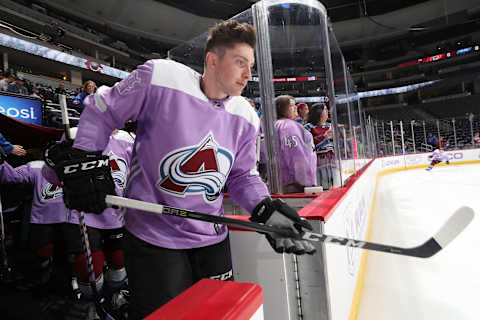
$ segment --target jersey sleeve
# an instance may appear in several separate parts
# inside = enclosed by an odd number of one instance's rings
[[[137,120],[146,102],[150,88],[154,66],[153,60],[150,60],[136,69],[127,77],[112,87],[101,86],[96,93],[85,98],[84,102],[85,108],[81,116],[75,141],[74,147],[84,150],[90,151],[103,150],[108,143],[110,135],[115,128],[122,128],[126,120]]]
[[[0,167],[0,183],[5,184],[34,184],[34,176],[33,171],[29,165],[25,165],[15,168],[6,162],[4,162]]]
[[[256,134],[247,139],[237,152],[235,160],[232,169],[226,182],[228,193],[234,202],[235,202],[252,214],[254,208],[264,199],[270,196],[267,188],[265,184],[261,179],[256,168]]]

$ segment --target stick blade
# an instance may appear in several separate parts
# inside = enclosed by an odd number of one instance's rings
[[[447,245],[463,231],[469,224],[473,220],[474,212],[472,208],[464,206],[455,211],[454,213],[434,236],[435,241],[443,248]]]

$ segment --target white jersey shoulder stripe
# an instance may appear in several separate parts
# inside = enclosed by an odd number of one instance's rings
[[[104,100],[101,95],[105,90],[109,89],[110,88],[106,86],[102,86],[100,87],[99,87],[94,95],[94,99],[96,107],[103,113],[104,112],[107,110],[107,106]]]
[[[257,132],[259,128],[259,118],[258,116],[248,101],[244,97],[238,96],[234,96],[226,102],[225,107],[226,111],[234,115],[242,117],[248,121],[249,123],[253,125]]]
[[[121,140],[130,143],[134,143],[134,138],[127,132],[123,130],[118,130],[116,134],[112,137],[118,140]]]
[[[35,160],[33,161],[32,161],[28,163],[31,168],[35,168],[39,169],[43,167],[45,162],[41,160]]]
[[[151,83],[153,85],[174,89],[195,97],[203,101],[208,101],[208,99],[202,91],[200,87],[200,74],[187,66],[171,60],[158,59],[153,61],[154,65]]]

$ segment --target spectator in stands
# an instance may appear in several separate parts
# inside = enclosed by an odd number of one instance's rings
[[[473,145],[476,147],[480,146],[480,134],[479,132],[475,132],[473,139]]]
[[[66,92],[65,87],[63,83],[61,83],[55,90],[55,94],[66,94]]]
[[[445,147],[445,142],[446,142],[443,136],[440,136],[438,141],[437,142],[437,147],[441,149],[444,149]]]
[[[451,141],[450,139],[446,139],[444,149],[447,150],[453,149],[453,144],[452,146]]]
[[[404,141],[404,150],[405,152],[403,153],[408,154],[410,151],[410,145],[408,141]]]
[[[5,73],[5,78],[1,80],[0,81],[0,91],[8,91],[8,86],[15,81],[15,77],[11,74],[7,73],[6,75]]]
[[[0,132],[0,148],[2,148],[4,152],[7,156],[11,154],[18,156],[24,156],[26,155],[26,151],[24,149],[21,145],[13,145],[8,141],[4,138],[4,137]]]
[[[433,132],[428,132],[427,143],[429,145],[433,147],[434,149],[437,148],[438,141],[436,140],[438,140],[436,136],[431,133]]]
[[[25,95],[29,95],[28,89],[25,86],[25,81],[24,79],[20,77],[16,77],[15,80],[15,82],[11,82],[8,86],[7,91],[13,93]]]
[[[324,190],[328,189],[333,186],[334,181],[333,172],[334,161],[333,142],[333,132],[330,123],[327,122],[328,116],[328,106],[322,103],[316,103],[311,108],[305,128],[311,133],[314,139],[315,149],[317,156],[317,185],[322,186]]]
[[[44,98],[40,93],[40,91],[38,87],[36,86],[34,86],[32,90],[32,94],[29,96],[33,97],[38,98],[42,100],[44,100]]]
[[[97,88],[97,87],[94,81],[90,80],[89,80],[84,83],[82,87],[82,91],[73,99],[72,103],[76,109],[77,108],[80,112],[82,112],[84,107],[83,102],[83,101],[87,96],[96,92]]]
[[[307,104],[305,103],[299,103],[297,106],[297,111],[298,115],[295,120],[296,121],[303,125],[304,123],[305,125],[306,120],[308,117],[309,109]]]
[[[467,113],[467,116],[470,122],[472,122],[474,117],[474,114],[472,113]]]

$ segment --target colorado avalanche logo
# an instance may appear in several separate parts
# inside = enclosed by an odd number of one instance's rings
[[[41,192],[41,198],[46,201],[55,199],[63,196],[63,190],[60,184],[56,184],[54,185],[50,183],[47,183],[43,185]]]
[[[219,146],[210,132],[199,145],[193,146],[175,150],[167,154],[161,161],[159,165],[159,181],[156,183],[158,188],[170,194],[181,197],[198,194],[203,194],[205,202],[212,202],[218,199],[219,196],[233,164],[234,158],[233,154],[228,150]]]
[[[111,151],[108,153],[110,168],[111,166],[111,172],[115,185],[122,189],[124,188],[126,183],[127,165],[126,160],[116,155]]]

